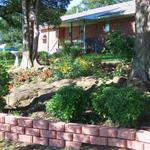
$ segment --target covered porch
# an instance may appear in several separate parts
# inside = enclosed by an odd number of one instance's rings
[[[109,6],[94,9],[71,15],[65,16],[62,17],[62,24],[60,28],[59,29],[59,37],[60,41],[66,40],[70,40],[72,42],[77,41],[81,42],[85,52],[100,52],[103,48],[105,45],[105,39],[108,32],[119,31],[123,32],[125,34],[133,34],[134,32],[134,10],[133,8],[132,10],[131,2],[126,2],[122,4],[117,4]],[[133,7],[134,8],[134,4]]]

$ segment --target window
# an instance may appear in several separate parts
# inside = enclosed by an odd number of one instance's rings
[[[45,35],[43,35],[43,43],[47,43],[47,36]]]
[[[104,27],[104,31],[107,33],[108,32],[110,32],[110,24],[108,23],[106,23]]]

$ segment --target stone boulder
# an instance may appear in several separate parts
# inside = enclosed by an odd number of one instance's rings
[[[120,86],[124,85],[126,83],[127,79],[126,77],[118,76],[115,77],[111,80],[109,80],[105,83],[108,84],[116,84]]]
[[[78,86],[82,87],[84,90],[89,90],[90,89],[97,84],[98,81],[94,78],[92,77],[94,76],[90,76],[88,77],[83,77],[75,79],[75,80],[72,82]]]
[[[6,108],[20,108],[28,106],[34,101],[37,99],[42,100],[46,100],[50,99],[53,94],[62,87],[65,86],[72,84],[77,84],[75,85],[83,87],[84,90],[88,90],[94,86],[99,85],[103,82],[101,80],[93,79],[95,78],[91,76],[89,77],[82,77],[77,79],[71,80],[73,79],[65,79],[53,82],[54,83],[41,82],[26,84],[19,87],[14,88],[13,91],[13,92],[3,98],[6,100],[6,104],[7,104]]]

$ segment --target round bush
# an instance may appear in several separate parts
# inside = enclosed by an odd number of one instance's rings
[[[129,36],[127,37],[120,32],[110,32],[112,33],[108,33],[105,44],[106,50],[108,50],[108,52],[114,54],[114,55],[130,61],[133,58],[134,54],[134,37]]]
[[[79,42],[73,42],[73,43],[69,41],[64,41],[61,46],[62,47],[60,51],[61,55],[64,57],[70,57],[74,59],[81,55],[81,54],[83,50],[82,46],[81,48],[81,43]]]
[[[78,86],[69,85],[71,86],[66,86],[62,88],[59,90],[58,91],[47,104],[46,109],[47,107],[47,112],[49,112],[53,114],[56,117],[62,120],[63,121],[68,121],[66,122],[73,121],[80,121],[82,118],[82,116],[85,111],[87,104],[87,100],[86,95],[84,91],[81,87],[76,87]]]
[[[112,122],[117,124],[123,127],[136,127],[138,124],[138,122],[144,113],[147,108],[147,98],[138,91],[134,89],[128,87],[120,88],[109,86],[103,86],[99,88],[92,94],[92,103],[93,111],[97,114],[98,114],[102,117],[107,120],[111,120]]]

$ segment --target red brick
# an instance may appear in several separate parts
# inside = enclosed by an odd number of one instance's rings
[[[7,114],[1,113],[0,114],[0,123],[5,123],[5,116],[7,116]]]
[[[117,137],[117,128],[106,127],[102,127],[100,128],[99,129],[99,135],[105,137]]]
[[[48,138],[34,137],[33,138],[33,144],[36,144],[48,146]]]
[[[36,120],[34,121],[33,122],[33,128],[42,129],[48,129],[48,121],[44,120]]]
[[[61,148],[65,147],[65,141],[64,140],[50,139],[49,140],[49,146],[60,147]]]
[[[5,137],[4,133],[6,133],[4,131],[0,131],[0,140],[3,140]]]
[[[42,130],[40,130],[40,136],[42,137],[49,138],[56,139],[56,131]]]
[[[40,134],[40,130],[38,129],[29,128],[25,128],[25,134],[28,135],[39,136]]]
[[[112,138],[108,138],[108,146],[112,146],[116,147],[125,148],[127,147],[127,141],[122,139]]]
[[[58,122],[54,123],[50,122],[49,125],[49,130],[59,131],[63,131],[61,132],[65,131],[65,123],[63,122]]]
[[[83,143],[89,143],[90,145],[90,136],[88,135],[77,134],[73,134],[73,141]]]
[[[96,145],[107,145],[107,138],[101,137],[90,136],[90,143]]]
[[[12,116],[5,116],[5,123],[13,125],[17,125],[18,123],[18,119],[16,117]]]
[[[10,131],[10,125],[8,124],[0,124],[0,130],[3,131]]]
[[[128,149],[139,150],[144,150],[144,144],[140,142],[136,141],[129,141],[128,139],[127,143],[127,147]]]
[[[150,144],[144,144],[144,150],[150,150]],[[142,149],[141,148],[141,150],[142,150]]]
[[[24,127],[15,126],[11,126],[11,132],[15,133],[24,134]]]
[[[69,123],[65,125],[65,132],[77,133],[81,133],[82,129],[82,126],[79,124],[71,123]]]
[[[71,133],[57,132],[57,139],[65,140],[70,141],[74,140],[73,139],[73,134]]]
[[[17,133],[5,132],[5,140],[12,140],[17,141],[18,137]]]
[[[125,129],[121,128],[123,129],[118,129],[118,133],[117,137],[120,138],[124,139],[135,140],[135,138],[136,130],[132,129],[127,129],[123,128]]]
[[[90,125],[85,125],[83,126],[82,127],[82,134],[93,135],[98,136],[99,134],[99,127],[98,126]]]
[[[80,149],[80,148],[82,144],[78,142],[66,141],[66,148],[69,148]]]
[[[150,132],[148,131],[140,130],[136,132],[136,140],[143,142],[150,143]]]
[[[19,142],[23,142],[27,143],[32,144],[32,136],[26,135],[18,135],[18,140]]]
[[[33,122],[32,119],[27,118],[23,117],[22,118],[18,118],[18,125],[24,127],[32,127],[33,126]]]

